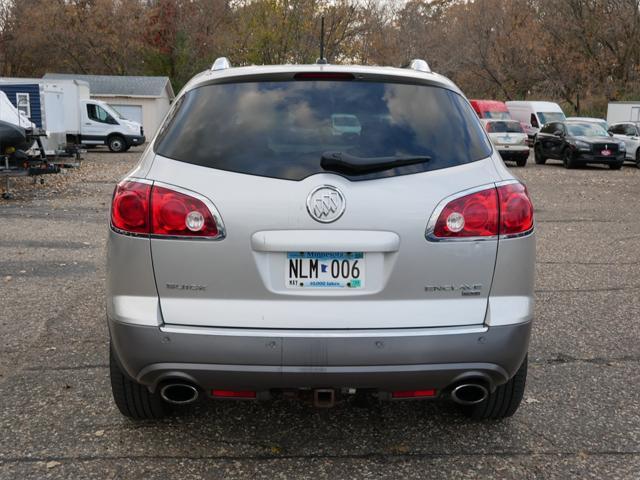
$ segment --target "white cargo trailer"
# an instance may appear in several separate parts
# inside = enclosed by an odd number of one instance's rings
[[[64,150],[67,142],[67,114],[64,104],[66,86],[62,86],[59,82],[45,82],[40,79],[20,78],[0,78],[0,89],[15,106],[20,113],[34,123],[36,127],[46,131],[47,136],[42,138],[42,142],[47,155],[54,155]]]
[[[624,122],[640,122],[640,101],[621,101],[619,102],[611,102],[608,104],[607,115],[607,120],[608,124]]]
[[[44,142],[47,155],[54,155],[65,151],[69,145],[106,145],[113,151],[126,151],[130,146],[140,145],[145,142],[144,132],[140,123],[128,120],[107,103],[90,99],[90,87],[86,81],[71,79],[46,79],[0,78],[0,91],[4,91],[15,106],[34,122],[36,126],[48,132]]]

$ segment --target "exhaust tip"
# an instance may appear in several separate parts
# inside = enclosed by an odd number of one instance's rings
[[[171,383],[161,387],[160,394],[162,399],[171,404],[182,405],[188,404],[196,401],[199,395],[198,389],[192,385],[184,383]]]
[[[486,387],[480,384],[471,383],[469,384],[461,384],[457,386],[452,390],[451,395],[452,399],[457,403],[463,405],[472,405],[480,403],[487,399],[488,395],[488,391]]]

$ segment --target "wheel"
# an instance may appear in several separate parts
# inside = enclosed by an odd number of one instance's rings
[[[563,157],[563,164],[565,168],[570,169],[575,168],[575,162],[572,155],[571,151],[568,147],[564,152]]]
[[[640,169],[640,147],[638,148],[637,148],[635,157],[636,163],[636,167]]]
[[[497,419],[511,417],[517,410],[523,397],[525,388],[527,372],[527,357],[526,357],[514,376],[506,383],[500,386],[482,402],[478,404],[462,407],[464,415],[474,419]]]
[[[519,167],[525,167],[528,159],[529,158],[525,157],[516,160],[516,165]]]
[[[127,148],[125,140],[122,136],[118,135],[112,135],[108,140],[108,147],[112,152],[117,153],[124,152]]]
[[[543,157],[542,151],[540,146],[536,146],[534,150],[534,160],[536,164],[542,165],[546,163],[546,158]]]
[[[131,380],[123,373],[115,358],[112,347],[110,349],[110,374],[111,386],[114,400],[118,408],[123,415],[136,420],[155,419],[160,419],[167,415],[170,411],[170,406],[162,400],[159,394],[151,394],[146,387]]]
[[[623,164],[623,162],[617,162],[615,163],[611,163],[609,164],[609,168],[612,170],[619,170],[622,168]]]

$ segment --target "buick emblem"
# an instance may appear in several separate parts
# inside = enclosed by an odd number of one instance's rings
[[[343,194],[336,188],[332,186],[320,186],[311,191],[307,199],[307,209],[311,217],[315,220],[322,223],[330,223],[335,221],[341,217],[344,212],[346,204]]]

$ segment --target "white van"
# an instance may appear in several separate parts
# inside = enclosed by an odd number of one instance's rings
[[[554,121],[563,121],[567,118],[558,103],[542,101],[507,101],[506,104],[512,118],[521,122],[529,138],[532,139],[544,124]]]
[[[81,100],[79,104],[81,121],[79,130],[80,134],[77,142],[86,145],[107,145],[112,152],[122,152],[127,150],[132,146],[142,145],[145,141],[144,132],[140,123],[126,119],[114,108],[105,102],[93,99],[89,100]]]

